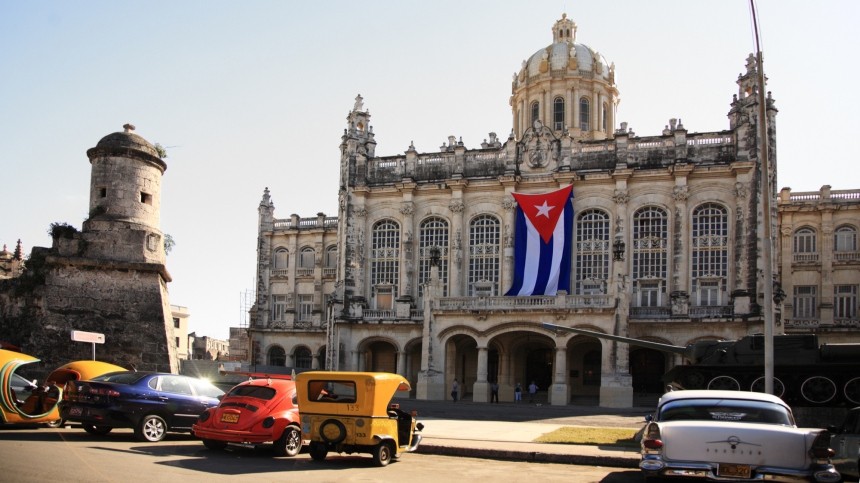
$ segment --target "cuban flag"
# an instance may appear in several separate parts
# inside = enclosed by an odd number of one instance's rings
[[[542,194],[528,194],[512,193],[517,203],[514,239],[514,280],[506,296],[556,295],[559,290],[570,292],[571,256],[573,213],[572,200],[572,185],[553,192]]]

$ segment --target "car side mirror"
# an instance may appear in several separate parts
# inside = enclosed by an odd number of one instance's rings
[[[646,422],[650,422],[653,421],[653,415],[651,414],[649,414],[645,416],[645,420]]]

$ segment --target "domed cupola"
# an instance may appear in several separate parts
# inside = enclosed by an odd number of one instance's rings
[[[615,112],[619,100],[615,80],[615,67],[596,51],[586,45],[576,43],[577,25],[564,14],[552,27],[553,43],[535,53],[523,62],[521,69],[513,78],[511,103],[513,114],[514,135],[519,139],[538,120],[559,135],[566,131],[576,140],[599,140],[611,137],[614,130]]]

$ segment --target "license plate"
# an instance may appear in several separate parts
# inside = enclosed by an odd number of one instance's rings
[[[221,417],[221,422],[228,423],[238,423],[239,421],[240,416],[241,415],[237,414],[224,413]]]
[[[749,465],[733,464],[718,464],[717,475],[721,477],[750,478],[751,474],[751,469]]]
[[[69,409],[69,415],[72,416],[78,416],[82,415],[82,411],[83,412],[81,407],[74,407],[74,406]]]

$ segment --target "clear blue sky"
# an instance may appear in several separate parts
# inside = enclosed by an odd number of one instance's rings
[[[689,133],[729,129],[726,115],[747,55],[755,51],[747,0],[488,1],[182,1],[0,1],[0,225],[0,245],[51,246],[47,230],[52,221],[80,226],[88,211],[89,165],[85,151],[129,121],[137,126],[137,133],[168,148],[162,195],[162,229],[177,242],[168,259],[170,303],[189,307],[191,331],[223,339],[240,320],[240,293],[254,288],[257,209],[264,188],[269,186],[278,217],[336,215],[340,139],[356,94],[361,93],[372,116],[378,155],[402,154],[413,140],[418,152],[435,152],[450,134],[462,138],[467,148],[477,148],[492,130],[504,139],[511,130],[511,78],[528,56],[552,43],[551,27],[564,11],[578,24],[577,42],[588,45],[615,63],[621,99],[617,116],[641,136],[658,135],[671,118],[681,118]],[[758,3],[768,84],[780,112],[777,119],[779,186],[812,192],[829,183],[835,189],[860,188],[860,171],[852,148],[856,127],[849,119],[859,108],[856,22],[860,17],[860,1],[834,1],[762,0]]]

